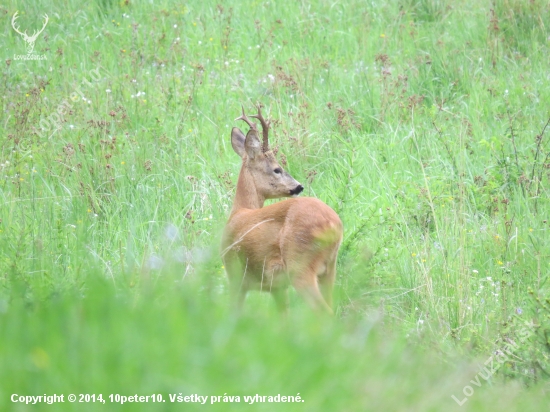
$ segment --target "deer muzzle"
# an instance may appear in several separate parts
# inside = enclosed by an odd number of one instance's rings
[[[301,193],[304,189],[304,187],[300,184],[298,184],[294,189],[290,190],[290,195],[292,196],[296,196]]]

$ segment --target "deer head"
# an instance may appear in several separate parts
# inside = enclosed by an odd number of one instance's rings
[[[247,123],[250,128],[246,136],[239,128],[233,127],[231,135],[231,141],[233,149],[243,159],[243,166],[241,170],[243,185],[252,186],[247,188],[246,193],[256,193],[261,208],[264,200],[299,195],[303,190],[303,186],[281,168],[269,146],[268,137],[270,122],[265,120],[261,113],[260,107],[258,105],[258,114],[251,116],[259,120],[262,126],[262,143],[259,139],[259,133],[256,124],[249,120],[242,107],[242,115],[234,120],[242,120]]]
[[[32,53],[34,48],[35,42],[38,36],[45,28],[49,20],[47,14],[44,15],[44,22],[43,26],[39,31],[35,31],[31,36],[27,35],[27,32],[22,32],[19,30],[19,26],[16,26],[16,21],[18,12],[15,12],[12,18],[12,26],[15,31],[23,37],[27,44],[26,49],[28,54]]]

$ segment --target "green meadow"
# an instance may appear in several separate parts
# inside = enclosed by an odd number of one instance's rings
[[[550,385],[550,7],[546,0],[225,1],[69,0],[7,1],[0,5],[0,97],[0,411],[168,411],[542,411],[548,408]],[[241,314],[233,313],[218,245],[234,196],[241,161],[231,148],[230,133],[242,107],[251,113],[259,102],[273,123],[270,141],[282,166],[305,187],[303,195],[321,199],[339,213],[345,229],[339,255],[333,319],[315,313],[293,292],[289,318],[280,318],[269,294],[250,293]],[[25,404],[25,396],[64,395],[62,404]]]

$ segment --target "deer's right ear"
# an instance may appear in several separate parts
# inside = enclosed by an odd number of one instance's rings
[[[246,138],[242,131],[238,128],[237,127],[233,127],[231,134],[231,143],[234,150],[238,155],[242,158],[245,152],[245,142]]]

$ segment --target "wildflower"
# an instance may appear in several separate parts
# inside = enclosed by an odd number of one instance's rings
[[[174,24],[173,27],[176,28],[177,28],[177,24]]]
[[[176,226],[172,224],[169,224],[165,229],[165,235],[167,239],[171,241],[175,241],[177,239],[178,235],[178,230]]]
[[[105,92],[107,93],[111,93],[111,90],[110,89],[106,89]]]
[[[531,228],[529,228],[529,232],[533,232],[533,229]]]
[[[162,268],[164,265],[164,261],[162,258],[155,255],[151,255],[153,256],[150,256],[147,262],[147,265],[149,269],[157,270]]]
[[[383,33],[381,34],[380,35],[381,38],[385,38],[387,36]]]
[[[485,278],[489,281],[492,281],[492,277],[487,277]]]
[[[209,41],[213,41],[213,40],[212,36],[210,39],[209,37]]]
[[[412,253],[411,255],[412,257],[416,257],[416,253]]]
[[[173,257],[177,262],[181,263],[185,263],[189,261],[191,261],[191,255],[190,251],[186,248],[182,246],[177,249],[173,252]]]
[[[121,165],[124,165],[125,163],[125,161],[121,161]]]
[[[522,313],[522,309],[521,308],[517,308],[516,311],[517,314],[521,315]]]

